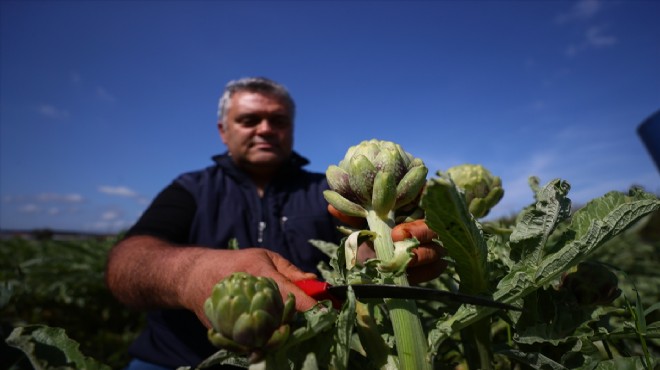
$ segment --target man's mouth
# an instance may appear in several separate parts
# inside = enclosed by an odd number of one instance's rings
[[[251,146],[252,148],[260,150],[272,150],[277,148],[277,146],[275,143],[263,142],[259,142],[255,143],[252,143]]]

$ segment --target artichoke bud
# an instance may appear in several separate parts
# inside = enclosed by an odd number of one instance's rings
[[[376,173],[376,168],[368,158],[360,153],[358,153],[351,159],[348,172],[349,174],[349,183],[352,190],[356,195],[362,205],[371,203],[371,194],[373,190],[373,183]]]
[[[356,149],[360,148],[359,149],[360,154],[364,155],[369,161],[373,163],[380,152],[380,148],[376,140],[369,140],[364,145],[360,145],[356,146]]]
[[[396,192],[396,198],[395,209],[398,209],[410,203],[418,197],[426,182],[426,177],[428,173],[427,167],[423,165],[410,168],[397,185]]]
[[[214,286],[211,296],[205,302],[204,307],[207,318],[211,321],[212,328],[208,330],[208,337],[211,343],[218,347],[250,356],[250,360],[263,358],[265,346],[272,346],[271,340],[280,344],[284,342],[288,336],[289,330],[288,323],[295,311],[295,297],[290,294],[285,304],[276,283],[272,279],[264,277],[256,277],[243,272],[237,272],[224,279]],[[273,340],[274,336],[279,339]]]
[[[501,179],[495,176],[482,165],[464,164],[450,168],[446,171],[453,181],[464,193],[466,202],[472,215],[476,218],[483,217],[489,213],[490,209],[496,205],[503,197],[504,191],[501,186]]]
[[[326,172],[330,189],[346,200],[336,199],[350,214],[341,209],[325,196],[327,200],[343,213],[363,217],[367,210],[373,209],[381,216],[411,202],[416,198],[424,184],[427,170],[421,159],[417,158],[406,152],[396,143],[371,139],[349,148],[343,160],[336,166],[330,166]],[[395,193],[393,197],[389,197],[391,191]],[[421,178],[421,185],[415,181]],[[329,198],[339,198],[333,194]],[[379,173],[385,173],[388,175],[377,175]],[[348,174],[348,181],[344,178]],[[390,177],[394,180],[392,184]],[[355,203],[350,204],[345,201]]]
[[[341,195],[335,191],[331,190],[325,190],[323,193],[324,197],[328,203],[335,207],[339,211],[346,215],[351,216],[362,217],[366,217],[367,211],[361,206],[345,198]]]
[[[470,202],[469,207],[469,211],[475,218],[479,218],[484,217],[489,213],[490,209],[498,203],[502,198],[504,194],[504,190],[500,187],[496,187],[491,190],[485,198],[475,198]]]
[[[415,220],[424,219],[425,215],[424,209],[418,206],[416,206],[411,209],[405,209],[405,213],[403,209],[399,209],[395,214],[395,223],[397,224],[415,221]],[[408,207],[403,207],[406,208]]]
[[[415,159],[411,154],[406,152],[400,145],[396,145],[396,149],[398,152],[401,159],[402,163],[405,168],[410,168],[411,166],[411,162]]]
[[[224,336],[220,333],[209,330],[208,334],[208,338],[211,343],[215,346],[219,348],[223,348],[233,352],[242,353],[247,353],[249,349],[247,347],[240,345]]]
[[[372,200],[372,207],[377,214],[383,218],[386,218],[388,213],[393,209],[396,199],[396,185],[394,175],[390,172],[384,171],[386,172],[377,172],[374,181]]]
[[[282,322],[289,322],[294,319],[293,318],[296,312],[295,307],[295,297],[292,293],[288,293],[287,299],[284,304],[283,313],[281,318]]]
[[[288,338],[290,331],[290,325],[284,325],[274,332],[273,334],[266,344],[266,349],[273,349],[278,347],[282,345]]]
[[[248,312],[250,307],[250,302],[245,296],[240,295],[232,296],[234,295],[222,297],[215,311],[216,315],[223,317],[217,317],[218,328],[215,329],[219,331],[225,336],[231,337],[233,330],[233,324],[244,312]]]
[[[349,174],[342,168],[334,165],[330,165],[326,171],[326,177],[330,188],[336,191],[341,194],[347,195],[352,193],[349,181]],[[352,197],[348,196],[346,197],[355,202],[356,199],[350,199]]]
[[[277,317],[282,314],[283,310],[283,304],[281,300],[273,300],[273,294],[272,289],[266,288],[264,292],[256,292],[250,304],[250,311],[263,310],[267,312],[274,317]]]

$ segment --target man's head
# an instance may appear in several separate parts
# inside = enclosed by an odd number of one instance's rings
[[[218,117],[218,127],[220,135],[235,163],[245,169],[253,175],[269,177],[291,155],[293,143],[293,124],[295,112],[295,103],[285,88],[276,82],[263,78],[246,78],[229,82],[219,102]]]

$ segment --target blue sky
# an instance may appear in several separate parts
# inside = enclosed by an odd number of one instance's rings
[[[461,163],[480,163],[502,178],[506,194],[490,217],[514,214],[533,200],[526,179],[535,174],[544,183],[559,177],[572,184],[570,196],[578,205],[612,190],[626,190],[633,184],[660,193],[660,175],[636,132],[638,124],[660,108],[660,1],[400,1],[289,1],[114,1],[1,1],[0,148],[0,229],[48,228],[109,233],[130,227],[155,195],[178,174],[211,165],[210,156],[224,150],[215,128],[217,101],[226,82],[244,76],[267,76],[287,85],[298,104],[294,149],[311,160],[310,170],[321,171],[339,161],[349,146],[370,138],[394,141],[425,161],[432,174]]]

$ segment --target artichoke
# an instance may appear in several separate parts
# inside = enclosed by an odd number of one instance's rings
[[[421,160],[404,151],[397,143],[372,139],[349,148],[343,160],[337,165],[330,165],[325,173],[331,190],[325,190],[324,195],[326,200],[342,213],[352,216],[366,217],[369,210],[373,210],[384,219],[388,217],[390,212],[399,211],[397,215],[410,216],[419,214],[416,202],[425,183],[428,170]]]
[[[224,279],[214,286],[211,296],[205,301],[204,311],[212,326],[208,333],[208,338],[215,346],[239,353],[248,355],[251,364],[261,361],[268,350],[272,350],[283,344],[289,336],[290,328],[288,324],[291,320],[295,312],[295,297],[290,293],[287,300],[283,302],[278,286],[272,279],[264,277],[258,277],[242,272],[237,272]]]
[[[567,292],[573,296],[578,305],[582,306],[605,305],[610,303],[620,296],[621,291],[618,287],[618,278],[610,269],[600,263],[587,261],[579,264],[562,275],[559,291],[563,291]]]
[[[424,213],[418,203],[426,181],[428,170],[421,160],[404,151],[397,143],[375,140],[362,142],[349,148],[344,158],[336,165],[329,166],[325,174],[331,190],[326,190],[323,195],[329,203],[345,215],[361,217],[366,219],[369,231],[356,231],[347,238],[345,245],[347,270],[355,266],[355,258],[361,236],[371,238],[378,261],[379,278],[382,283],[409,286],[405,268],[413,255],[411,251],[419,242],[413,238],[396,245],[391,238],[392,227],[398,223],[423,217]],[[428,344],[418,313],[415,300],[386,299],[384,303],[389,310],[400,369],[424,370],[433,368],[427,358]]]
[[[504,192],[500,178],[494,175],[481,165],[464,164],[450,168],[446,171],[456,185],[464,191],[466,203],[471,214],[476,218],[480,218],[485,217],[494,206],[502,199]]]

